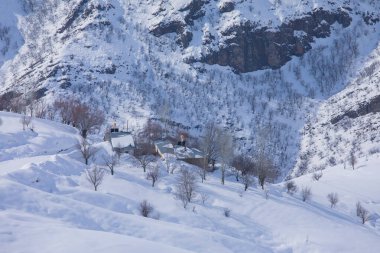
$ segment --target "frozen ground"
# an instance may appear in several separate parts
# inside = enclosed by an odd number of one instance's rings
[[[205,183],[198,183],[198,198],[184,210],[181,202],[175,198],[176,170],[173,175],[166,173],[163,162],[158,161],[162,176],[153,189],[135,159],[129,156],[123,156],[113,177],[109,173],[96,193],[85,178],[85,166],[76,147],[79,137],[73,128],[45,120],[33,119],[33,130],[23,131],[19,115],[0,112],[3,123],[0,127],[0,248],[2,252],[153,252],[325,252],[380,252],[380,188],[377,181],[380,177],[379,163],[380,157],[376,155],[359,161],[356,171],[342,166],[326,168],[320,181],[313,181],[310,174],[296,179],[297,187],[310,186],[313,195],[310,201],[302,202],[299,192],[292,196],[286,193],[282,184],[266,186],[268,198],[263,190],[254,186],[244,193],[242,185],[231,178],[222,187],[217,173],[208,175]],[[355,205],[358,200],[371,212],[373,219],[362,226],[355,212]],[[138,205],[144,198],[154,206],[153,218],[144,218],[139,214]],[[330,192],[337,192],[340,200],[335,208],[330,208],[326,196]],[[101,161],[100,155],[110,151],[108,143],[98,143],[97,161]],[[226,208],[230,209],[230,217],[225,217],[224,212]],[[202,204],[201,193],[208,199]]]

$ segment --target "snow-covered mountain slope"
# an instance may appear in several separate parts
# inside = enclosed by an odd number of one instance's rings
[[[379,2],[370,0],[364,1],[289,1],[262,0],[258,1],[151,0],[147,1],[125,0],[24,1],[19,0],[9,7],[1,20],[13,20],[17,17],[18,32],[12,33],[12,41],[20,41],[18,52],[14,51],[0,68],[0,108],[9,110],[33,98],[41,98],[50,103],[59,98],[74,97],[101,107],[106,113],[110,122],[116,120],[121,126],[128,122],[135,129],[141,128],[141,124],[147,117],[162,118],[163,108],[170,108],[167,117],[176,125],[180,125],[192,134],[199,135],[207,121],[213,120],[234,135],[236,151],[245,153],[254,150],[257,137],[263,128],[268,130],[268,146],[278,168],[282,170],[282,178],[291,170],[299,157],[303,128],[308,119],[313,119],[320,105],[331,96],[342,90],[358,76],[376,48],[379,40]],[[188,40],[188,46],[184,45],[180,40]],[[17,34],[22,34],[23,40],[19,39]]]
[[[224,186],[220,184],[218,173],[208,175],[204,184],[197,180],[196,197],[185,210],[180,200],[176,198],[176,186],[179,169],[172,174],[166,172],[165,164],[158,159],[156,163],[161,172],[161,177],[154,188],[146,178],[145,174],[134,158],[127,155],[121,157],[121,162],[115,169],[115,175],[106,174],[104,181],[96,192],[86,179],[83,160],[74,146],[78,143],[79,136],[75,129],[45,120],[33,119],[33,131],[21,129],[20,115],[0,112],[3,123],[0,127],[0,139],[5,141],[0,141],[0,248],[6,252],[105,252],[123,252],[127,251],[143,252],[246,252],[378,252],[380,248],[380,202],[377,181],[380,172],[377,165],[380,160],[378,154],[368,160],[360,159],[356,170],[344,170],[343,166],[327,168],[319,182],[312,181],[310,174],[294,180],[300,189],[304,186],[312,187],[312,198],[306,202],[302,202],[299,192],[292,195],[287,194],[282,184],[266,186],[266,191],[253,187],[244,192],[242,185],[231,176]],[[355,213],[355,205],[358,201],[371,212],[373,219],[363,225]],[[143,218],[139,212],[139,203],[145,199],[154,206],[153,218]],[[100,163],[101,156],[111,151],[107,143],[97,143],[99,150],[92,160]],[[330,191],[339,194],[339,202],[335,208],[330,208],[326,196]],[[192,165],[176,164],[190,170],[196,170]],[[224,215],[226,209],[230,210],[229,218]]]
[[[347,167],[351,167],[352,161],[360,157],[367,157],[380,152],[380,138],[379,134],[380,120],[379,116],[380,106],[380,45],[379,43],[377,49],[372,52],[358,76],[343,90],[322,103],[318,109],[315,117],[310,119],[305,126],[303,130],[304,137],[301,145],[300,158],[293,174],[298,175],[322,169],[328,165],[343,164]]]

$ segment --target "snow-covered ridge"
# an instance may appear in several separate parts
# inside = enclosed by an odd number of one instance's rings
[[[380,156],[375,156],[368,160],[360,159],[357,170],[344,170],[342,166],[327,168],[320,181],[312,181],[310,174],[294,180],[299,189],[308,185],[312,190],[312,198],[306,202],[302,201],[299,193],[288,195],[282,184],[276,185],[266,185],[266,192],[253,186],[244,193],[243,186],[232,177],[228,177],[225,185],[221,185],[218,173],[209,174],[205,183],[197,182],[197,198],[185,209],[175,196],[178,171],[171,174],[166,171],[166,166],[160,159],[156,163],[161,173],[161,178],[153,188],[134,158],[124,154],[113,176],[107,173],[104,181],[96,192],[86,179],[84,161],[76,149],[71,147],[78,143],[79,135],[73,128],[45,120],[33,119],[33,130],[22,130],[21,115],[0,112],[0,117],[3,123],[0,127],[0,141],[11,134],[13,142],[0,142],[0,199],[0,247],[7,252],[81,252],[90,250],[94,252],[123,252],[127,249],[139,252],[161,251],[166,252],[264,252],[378,252],[380,248],[380,229],[379,220],[380,206],[378,182],[379,171],[377,166]],[[363,225],[355,213],[355,205],[358,200],[375,218]],[[139,203],[146,198],[155,208],[154,218],[143,218],[139,212]],[[101,162],[101,156],[111,151],[108,143],[97,143],[99,157],[91,160],[95,163]],[[340,198],[335,208],[330,208],[326,195],[331,192],[336,192]],[[195,167],[182,163],[177,165],[192,171]],[[4,155],[17,152],[17,157]],[[225,216],[225,210],[229,210],[229,217]]]

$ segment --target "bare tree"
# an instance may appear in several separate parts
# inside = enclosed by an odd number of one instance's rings
[[[357,202],[356,205],[356,212],[357,216],[361,219],[363,225],[364,224],[366,224],[364,223],[370,220],[370,216],[369,211],[362,206],[360,202]]]
[[[3,122],[1,118],[0,119],[0,126],[1,126]]]
[[[278,176],[278,172],[271,157],[272,157],[271,153],[268,147],[272,146],[271,145],[269,139],[269,133],[267,129],[263,130],[260,130],[258,134],[255,153],[254,156],[258,180],[261,187],[264,191],[264,185],[267,180],[273,182]]]
[[[78,103],[80,103],[76,100],[72,99],[65,99],[59,98],[61,99],[57,100],[53,103],[53,110],[59,113],[62,123],[67,124],[71,124],[73,116],[72,115],[72,108]]]
[[[66,124],[71,124],[75,127],[79,129],[83,138],[86,138],[88,133],[90,133],[94,130],[98,129],[103,123],[105,119],[104,117],[104,113],[100,110],[94,107],[90,107],[90,106],[78,100],[74,99],[60,99],[55,101],[53,106],[54,110],[58,111],[61,117],[62,122]]]
[[[160,124],[154,122],[150,119],[151,120],[148,120],[144,127],[142,132],[139,133],[139,138],[141,143],[147,142],[148,143],[152,145],[153,145],[154,141],[161,139],[162,137],[163,130]]]
[[[330,207],[332,208],[335,207],[339,200],[338,194],[336,193],[329,193],[327,196],[328,199],[330,203]]]
[[[37,101],[36,100],[35,109],[35,117],[40,118],[45,118],[46,116],[48,111],[48,107],[46,103],[41,99]]]
[[[111,155],[103,156],[103,159],[105,164],[109,169],[111,173],[111,175],[114,175],[114,168],[117,164],[118,163],[118,159],[117,154],[115,154]]]
[[[205,193],[201,193],[200,195],[203,206],[204,205],[208,199],[208,195]]]
[[[244,190],[246,191],[249,187],[250,186],[254,184],[254,180],[253,176],[257,174],[257,172],[255,169],[255,165],[253,161],[250,157],[242,155],[238,155],[240,156],[235,156],[233,160],[232,161],[232,165],[235,169],[234,171],[236,180],[239,181],[239,175],[241,178],[241,180],[244,186]]]
[[[182,169],[179,174],[178,178],[177,179],[176,189],[178,200],[179,198],[182,202],[185,209],[190,201],[191,202],[195,196],[195,191],[197,187],[195,175],[191,172],[185,169]]]
[[[208,122],[205,126],[203,134],[201,140],[200,145],[200,149],[203,153],[204,154],[204,158],[202,170],[202,182],[206,179],[206,175],[208,168],[209,163],[215,161],[217,157],[217,140],[218,132],[220,132],[219,128],[216,126],[215,122]]]
[[[311,190],[309,187],[303,187],[301,191],[302,202],[303,201],[305,202],[310,199],[312,195]]]
[[[140,163],[142,167],[144,172],[146,172],[146,169],[148,165],[152,162],[153,162],[153,160],[152,156],[148,155],[140,155],[142,156],[137,156],[136,158]]]
[[[173,174],[175,167],[176,156],[173,154],[165,153],[163,156],[165,165],[168,173],[169,173]]]
[[[352,167],[353,171],[355,168],[355,164],[356,166],[357,161],[354,150],[351,150],[349,156],[349,163]]]
[[[104,114],[101,110],[97,109],[98,108],[91,107],[83,103],[79,103],[73,108],[72,119],[73,125],[78,128],[81,132],[82,137],[85,138],[87,137],[88,133],[90,133],[94,130],[99,128],[104,122],[105,119]]]
[[[22,115],[21,119],[20,120],[21,123],[24,131],[25,131],[25,129],[29,127],[29,126],[32,121],[32,117],[26,115]]]
[[[287,181],[285,184],[285,187],[287,191],[288,194],[293,195],[296,191],[297,193],[297,188],[298,188],[295,183],[294,181],[290,180],[291,181]]]
[[[144,217],[149,217],[149,215],[153,212],[154,208],[153,207],[147,200],[143,200],[140,204],[139,208],[140,214]]]
[[[88,166],[88,161],[97,151],[97,149],[91,146],[88,141],[84,138],[82,138],[80,142],[77,146],[81,153],[83,158],[84,158],[86,166],[87,164]]]
[[[94,186],[94,190],[97,191],[98,187],[100,186],[103,181],[104,175],[104,170],[101,169],[96,166],[95,166],[91,169],[86,169],[86,177],[89,182]]]
[[[149,164],[154,161],[153,156],[151,155],[153,152],[153,146],[151,143],[145,142],[137,142],[136,150],[135,150],[134,154],[135,158],[139,161],[142,167],[144,172],[146,172],[146,169]]]
[[[224,186],[225,180],[225,172],[228,166],[229,166],[233,156],[233,140],[231,135],[225,132],[226,133],[219,133],[217,138],[218,150],[218,155],[222,164],[221,169],[221,182]]]
[[[158,166],[156,165],[157,166],[152,166],[150,167],[146,176],[146,177],[148,180],[152,180],[152,187],[154,187],[156,183],[160,176],[160,174]]]

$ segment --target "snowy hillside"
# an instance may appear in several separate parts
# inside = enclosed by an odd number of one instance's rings
[[[22,130],[21,115],[0,112],[0,117],[3,123],[0,127],[0,248],[5,252],[123,252],[127,251],[140,252],[257,252],[378,252],[380,248],[380,190],[377,185],[380,171],[377,166],[380,160],[379,155],[372,156],[369,160],[360,159],[356,170],[345,169],[341,166],[327,168],[318,182],[312,180],[310,175],[302,176],[294,181],[300,190],[292,195],[286,193],[283,183],[276,185],[266,185],[266,191],[254,186],[244,193],[242,185],[231,176],[223,187],[220,182],[218,173],[209,174],[204,184],[197,180],[196,197],[185,209],[176,195],[179,170],[175,170],[173,174],[167,173],[165,164],[159,160],[155,161],[162,175],[155,187],[151,186],[138,162],[130,155],[123,155],[114,175],[107,173],[97,192],[86,178],[84,161],[76,147],[79,141],[78,131],[68,126],[41,119],[32,119],[33,130]],[[363,225],[355,212],[355,205],[358,201],[370,211],[372,219]],[[145,199],[155,208],[150,219],[140,216],[139,204]],[[101,156],[111,151],[108,143],[93,143],[99,149],[91,163],[101,163]],[[300,189],[305,186],[311,187],[312,197],[304,203],[301,199]],[[339,201],[333,209],[325,196],[334,191],[339,195]],[[193,171],[195,167],[178,162],[177,166]]]
[[[148,118],[170,120],[173,132],[177,126],[198,137],[208,121],[214,121],[233,135],[237,153],[253,153],[261,129],[268,131],[268,148],[277,167],[282,171],[280,181],[296,167],[295,172],[305,152],[324,152],[325,147],[317,145],[314,151],[305,151],[304,125],[314,121],[318,111],[324,112],[324,102],[347,87],[359,77],[374,56],[380,37],[380,6],[378,1],[369,0],[357,1],[308,1],[275,0],[245,1],[223,0],[219,1],[189,0],[178,1],[170,0],[129,1],[121,0],[28,1],[24,0],[3,1],[5,8],[1,8],[0,27],[0,50],[7,44],[7,50],[0,58],[0,109],[21,112],[36,99],[51,104],[58,99],[74,97],[99,107],[106,113],[108,123],[115,121],[122,126],[128,124],[137,131]],[[319,161],[309,160],[314,162],[310,167],[319,167]],[[363,136],[363,142],[368,141],[367,136]],[[1,27],[8,27],[1,33]],[[366,93],[361,99],[367,100]]]

